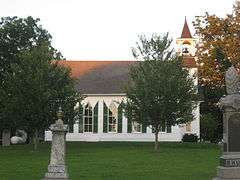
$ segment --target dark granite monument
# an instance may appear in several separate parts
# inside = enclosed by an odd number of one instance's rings
[[[42,180],[68,180],[68,177],[67,168],[65,164],[66,138],[66,133],[68,130],[68,129],[67,125],[63,124],[62,117],[63,117],[63,113],[60,107],[59,110],[57,114],[58,119],[55,124],[52,124],[50,128],[52,132],[52,143],[51,152],[50,163],[48,167],[48,171],[45,175],[45,178]]]
[[[220,159],[220,164],[217,169],[217,177],[212,180],[240,180],[240,107],[239,76],[237,71],[234,67],[230,67],[226,73],[225,77],[227,96],[220,99],[220,107],[223,112],[223,153]]]

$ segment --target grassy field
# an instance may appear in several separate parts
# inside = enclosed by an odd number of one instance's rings
[[[166,143],[160,143],[160,152],[153,152],[153,143],[119,143],[115,142],[103,143],[92,143],[76,142],[67,144],[67,163],[71,180],[209,180],[216,175],[216,167],[218,164],[218,158],[220,154],[220,149],[217,145],[205,144]],[[4,148],[0,147],[0,180],[39,180],[44,177],[44,173],[46,172],[50,154],[50,144],[44,143],[39,145],[39,150],[34,152],[31,145],[17,145]]]

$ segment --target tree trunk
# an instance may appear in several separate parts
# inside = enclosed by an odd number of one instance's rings
[[[155,145],[154,150],[157,151],[158,151],[159,148],[158,135],[159,132],[157,130],[155,133]]]
[[[10,146],[10,135],[11,133],[9,129],[4,129],[2,133],[2,146]]]
[[[33,142],[34,150],[37,150],[38,146],[39,139],[38,136],[38,130],[35,130],[34,133],[33,138]]]

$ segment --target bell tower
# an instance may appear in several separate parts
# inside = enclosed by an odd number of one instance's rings
[[[178,55],[182,57],[183,64],[182,64],[185,69],[188,70],[189,75],[193,80],[194,85],[196,88],[196,94],[198,91],[198,71],[197,64],[195,56],[197,39],[193,37],[191,33],[187,22],[186,17],[185,18],[184,25],[182,30],[181,37],[176,39],[176,51]],[[193,133],[193,132],[197,134],[198,137],[200,137],[200,105],[198,101],[196,108],[193,109],[194,120],[189,122],[182,126],[182,132],[185,134]]]
[[[185,16],[185,20],[182,32],[181,37],[176,39],[177,51],[177,53],[181,56],[193,56],[195,55],[196,47],[195,49],[196,43],[196,39],[192,37],[186,18]]]

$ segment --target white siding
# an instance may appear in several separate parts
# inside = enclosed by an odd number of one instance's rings
[[[78,121],[74,126],[74,133],[67,133],[66,137],[67,141],[119,141],[154,141],[154,133],[153,135],[152,130],[149,126],[146,133],[127,133],[127,118],[123,115],[122,124],[122,133],[103,133],[103,103],[104,101],[108,107],[113,101],[118,107],[118,102],[120,102],[127,99],[124,95],[98,95],[100,96],[94,95],[90,95],[84,99],[82,103],[85,104],[90,103],[94,107],[97,102],[99,103],[98,116],[98,133],[78,133]],[[172,133],[160,132],[159,135],[159,141],[181,141],[183,135],[186,131],[184,125],[180,126],[177,125],[172,127]],[[199,135],[200,128],[199,121],[199,105],[194,111],[195,120],[191,122],[191,129],[192,129],[191,133],[195,133]],[[50,131],[45,131],[45,141],[51,141],[52,135]]]

